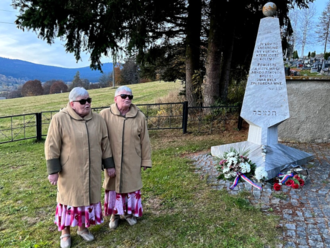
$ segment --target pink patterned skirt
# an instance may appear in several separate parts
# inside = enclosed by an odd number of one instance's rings
[[[105,193],[104,212],[105,216],[108,216],[112,214],[119,215],[131,215],[131,214],[136,217],[140,217],[142,216],[143,210],[141,200],[141,194],[140,190],[138,190],[134,192],[121,194],[114,191],[107,191],[106,189]]]
[[[91,206],[73,207],[69,206],[58,203],[56,209],[55,219],[54,223],[58,226],[59,231],[63,230],[67,225],[72,227],[85,225],[86,228],[90,227],[90,225],[94,225],[103,223],[103,219],[102,212],[101,202],[98,203],[90,205]]]

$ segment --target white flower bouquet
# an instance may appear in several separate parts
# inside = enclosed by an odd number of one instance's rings
[[[258,181],[259,182],[263,181],[268,180],[268,173],[266,172],[264,167],[262,166],[260,166],[256,168],[255,173],[255,177]]]
[[[247,156],[248,152],[248,151],[241,153],[241,154],[234,149],[232,147],[229,152],[225,152],[222,157],[220,162],[217,166],[217,170],[220,172],[219,179],[223,177],[226,179],[234,179],[236,178],[238,174],[245,174],[243,175],[249,176],[254,175],[254,170],[255,172],[256,165],[249,160]]]

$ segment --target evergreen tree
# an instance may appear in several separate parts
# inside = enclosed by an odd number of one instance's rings
[[[184,48],[182,52],[185,65],[186,96],[190,106],[196,106],[202,83],[200,79],[206,76],[206,84],[203,99],[207,105],[212,104],[216,97],[226,98],[230,81],[238,76],[243,79],[247,74],[251,60],[259,22],[262,17],[261,8],[267,1],[253,0],[246,1],[194,0],[169,0],[165,1],[153,0],[127,0],[123,1],[109,0],[90,1],[86,0],[75,1],[59,0],[55,1],[43,0],[13,0],[13,6],[19,9],[19,14],[16,20],[17,26],[22,29],[31,29],[37,33],[38,37],[45,39],[48,43],[52,43],[56,37],[63,37],[67,51],[73,53],[78,61],[81,51],[87,51],[90,55],[91,67],[101,70],[100,61],[101,56],[108,56],[109,52],[115,53],[121,49],[137,55],[137,61],[140,67],[145,63],[155,63],[146,57],[155,45],[165,47],[182,44]],[[292,33],[287,11],[295,4],[300,8],[305,8],[312,0],[289,0],[276,2],[278,10],[277,14],[281,27],[288,27],[283,33],[283,48],[286,49],[286,37]],[[208,59],[206,64],[200,62],[203,56]],[[193,78],[197,79],[194,83]]]
[[[293,59],[299,59],[298,52],[295,50],[293,53]]]
[[[80,73],[81,72],[77,71],[72,82],[69,86],[69,91],[70,91],[75,87],[82,87],[86,89],[89,89],[89,81],[86,79],[81,79],[80,77]]]
[[[314,58],[315,58],[316,54],[316,51],[315,51],[311,53],[311,57]]]

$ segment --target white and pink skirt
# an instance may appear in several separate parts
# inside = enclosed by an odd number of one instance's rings
[[[87,229],[90,225],[94,225],[103,223],[103,219],[102,212],[101,202],[87,206],[77,207],[73,207],[65,205],[58,203],[56,209],[55,219],[54,223],[58,226],[59,231],[63,230],[67,225],[72,227],[77,226],[85,226]]]
[[[141,217],[143,212],[142,204],[141,199],[141,194],[140,190],[138,190],[134,192],[121,194],[114,191],[109,191],[105,190],[104,215],[108,216],[112,214],[117,215],[132,215],[136,217]]]

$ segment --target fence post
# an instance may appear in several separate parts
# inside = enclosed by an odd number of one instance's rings
[[[188,102],[186,101],[184,102],[183,103],[183,115],[182,122],[183,134],[187,133],[187,129],[188,115]]]
[[[41,141],[42,137],[42,113],[36,113],[36,131],[37,141]]]
[[[241,130],[242,126],[243,119],[242,118],[240,115],[241,111],[242,105],[240,105],[239,111],[238,126],[237,125],[238,130]]]
[[[241,130],[242,126],[243,119],[241,119],[243,118],[239,116],[238,123],[238,130]]]

